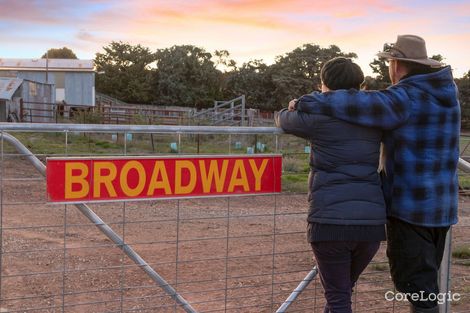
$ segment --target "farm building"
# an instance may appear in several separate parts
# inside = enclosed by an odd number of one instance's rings
[[[66,104],[69,106],[95,106],[95,78],[93,60],[61,59],[0,59],[0,77],[10,77],[28,80],[42,83],[55,85],[55,101]]]
[[[13,121],[42,122],[50,122],[54,117],[55,96],[54,85],[23,79],[8,77],[0,77],[0,122]]]

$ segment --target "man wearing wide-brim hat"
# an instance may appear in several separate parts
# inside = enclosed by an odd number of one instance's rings
[[[397,290],[408,294],[408,299],[411,303],[411,312],[439,312],[436,299],[439,293],[438,272],[444,249],[446,235],[450,226],[457,223],[458,191],[457,165],[459,158],[460,108],[457,89],[453,79],[450,66],[444,66],[439,62],[428,57],[424,39],[414,35],[399,35],[395,43],[384,45],[384,51],[377,55],[388,60],[390,78],[393,85],[385,90],[373,91],[340,90],[324,93],[315,92],[301,97],[296,103],[290,102],[290,108],[306,112],[326,114],[356,124],[384,129],[385,167],[382,177],[383,190],[387,206],[387,250],[392,278]]]

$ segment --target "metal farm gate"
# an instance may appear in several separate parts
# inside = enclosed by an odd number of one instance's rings
[[[0,228],[0,312],[244,312],[323,312],[324,301],[321,286],[315,276],[316,270],[311,251],[305,237],[306,217],[305,175],[308,149],[305,141],[282,134],[282,130],[271,127],[211,127],[55,124],[12,124],[0,123]],[[284,157],[283,172],[284,192],[272,195],[111,202],[70,205],[47,203],[45,181],[46,157],[83,156],[132,156],[237,154],[282,153]],[[383,246],[359,281],[354,293],[354,312],[409,312],[407,304],[396,299],[388,302],[383,294],[393,291]],[[469,268],[464,261],[451,259],[450,241],[442,267],[441,284],[444,292],[450,291],[461,294],[461,300],[441,306],[443,312],[470,312]],[[468,246],[470,217],[463,201],[460,223],[453,228],[454,242],[459,248]],[[462,160],[460,166],[466,171],[470,170],[469,164]]]

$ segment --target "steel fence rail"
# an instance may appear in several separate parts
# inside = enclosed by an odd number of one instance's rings
[[[285,313],[289,307],[306,288],[311,282],[315,277],[317,275],[318,271],[317,267],[315,266],[294,290],[289,296],[286,300],[279,308],[276,312],[277,313]]]
[[[169,295],[179,304],[180,304],[187,313],[197,313],[197,311],[162,277],[138,254],[111,228],[92,210],[85,204],[79,203],[75,205],[80,211],[86,217],[121,250],[132,260],[154,281]],[[0,139],[8,142],[14,146],[21,155],[25,156],[41,175],[46,176],[46,166],[19,141],[19,140],[7,133],[3,132],[0,135]]]
[[[458,165],[459,169],[460,169],[468,173],[470,173],[470,162],[468,162],[461,158],[459,158],[459,162]]]
[[[259,134],[278,135],[283,133],[282,129],[275,127],[239,127],[233,126],[229,127],[223,126],[184,126],[140,125],[120,125],[98,124],[56,124],[14,123],[0,123],[0,131],[4,131],[49,132],[89,132],[112,133],[150,133],[173,134],[232,134],[236,135],[245,134]]]

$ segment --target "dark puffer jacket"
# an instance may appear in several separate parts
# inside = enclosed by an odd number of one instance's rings
[[[355,125],[324,115],[313,114],[297,111],[290,112],[283,109],[279,114],[278,124],[286,132],[309,140],[312,147],[310,157],[311,174],[309,181],[309,207],[308,221],[314,223],[340,225],[382,225],[386,223],[386,210],[379,176],[377,171],[380,155],[380,143],[382,134],[380,130]]]

